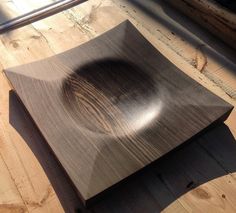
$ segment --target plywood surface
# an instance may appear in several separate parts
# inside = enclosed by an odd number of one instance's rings
[[[50,58],[21,66],[6,69],[5,72],[13,87],[58,159],[68,174],[85,203],[100,193],[151,163],[204,130],[213,123],[225,120],[234,107],[206,89],[183,73],[156,50],[139,32],[129,21],[125,21],[102,35],[80,46]]]
[[[124,20],[129,18],[157,49],[187,74],[222,98],[235,105],[235,68],[234,61],[235,53],[219,41],[188,20],[178,14],[160,1],[139,5],[144,1],[98,1],[92,0],[73,9],[46,19],[23,28],[1,36],[0,50],[1,48],[0,60],[2,69],[26,63],[45,58],[72,48],[110,29]],[[227,124],[207,134],[188,148],[176,153],[168,160],[163,161],[143,177],[129,183],[116,191],[115,196],[109,196],[94,207],[91,211],[96,212],[132,212],[136,211],[157,212],[161,211],[168,212],[203,212],[207,211],[224,212],[235,212],[235,199],[236,195],[235,184],[235,132],[236,128],[235,117],[235,110],[226,122]],[[1,180],[0,207],[3,212],[73,212],[80,207],[79,200],[70,184],[48,149],[23,108],[14,95],[8,92],[10,88],[5,77],[1,73],[0,80],[0,148],[2,167]],[[5,1],[4,6],[11,12],[19,10],[13,2]],[[34,1],[27,0],[23,2],[28,5],[34,4]],[[169,165],[165,170],[162,165]]]

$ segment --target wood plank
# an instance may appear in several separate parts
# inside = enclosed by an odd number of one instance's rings
[[[1,155],[0,160],[0,169],[1,173],[0,180],[0,212],[4,212],[8,213],[13,212],[20,213],[24,212],[28,212],[28,210],[21,196],[9,171],[9,170]],[[2,132],[0,132],[0,141],[1,143],[5,140],[4,136]],[[2,128],[2,123],[0,123],[0,127]],[[3,146],[2,143],[1,146]]]
[[[232,109],[231,105],[214,95],[185,75],[166,59],[152,46],[145,39],[127,20],[111,30],[79,47],[47,59],[14,68],[7,69],[6,73],[14,88],[50,146],[71,179],[85,203],[103,191],[157,159],[203,130],[211,124],[226,119]],[[138,49],[142,50],[142,53],[134,53]],[[141,60],[144,56],[146,60]]]

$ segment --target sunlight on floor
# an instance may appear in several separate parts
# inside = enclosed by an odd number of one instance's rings
[[[216,178],[205,183],[189,191],[185,194],[178,198],[178,201],[175,201],[165,208],[163,212],[175,212],[179,205],[190,211],[194,209],[194,212],[202,212],[203,208],[207,212],[235,212],[234,204],[236,200],[233,194],[234,187],[233,183],[235,183],[235,178],[236,172],[229,174]]]

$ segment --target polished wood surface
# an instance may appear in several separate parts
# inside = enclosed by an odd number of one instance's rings
[[[45,138],[77,189],[82,198],[86,202],[98,194],[154,161],[217,121],[224,120],[232,109],[232,106],[210,92],[199,84],[188,77],[159,53],[130,23],[126,21],[108,32],[85,44],[66,52],[47,59],[18,67],[7,69],[6,73],[17,93]]]

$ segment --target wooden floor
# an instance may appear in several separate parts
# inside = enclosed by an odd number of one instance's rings
[[[236,107],[236,75],[235,52],[224,44],[161,1],[152,1],[132,0],[91,0],[77,7],[27,26],[0,36],[0,63],[1,69],[34,61],[59,53],[83,43],[106,31],[126,19],[130,20],[157,49],[191,77],[213,92],[232,104]],[[199,138],[167,156],[145,171],[120,186],[92,206],[90,212],[224,212],[236,212],[236,114],[235,109],[225,124],[209,131]],[[82,208],[79,200],[70,183],[24,109],[10,89],[10,87],[1,70],[0,80],[0,212],[72,212]],[[5,16],[12,16],[19,12],[23,8],[16,5],[16,0],[0,2],[0,9]],[[36,0],[21,0],[22,4],[33,8]]]

